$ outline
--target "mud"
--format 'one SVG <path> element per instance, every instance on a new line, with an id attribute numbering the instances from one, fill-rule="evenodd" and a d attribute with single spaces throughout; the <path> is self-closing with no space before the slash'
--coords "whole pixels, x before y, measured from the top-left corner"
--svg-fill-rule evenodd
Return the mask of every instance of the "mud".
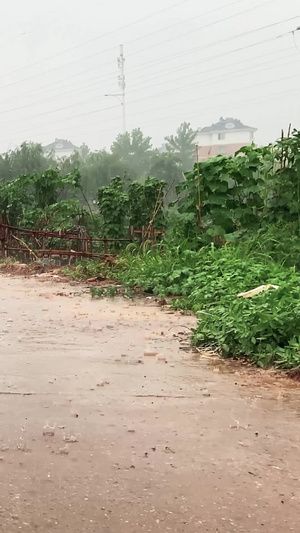
<path id="1" fill-rule="evenodd" d="M 270 373 L 221 362 L 217 356 L 208 352 L 192 353 L 187 347 L 187 333 L 194 324 L 194 318 L 163 311 L 153 305 L 151 300 L 133 303 L 125 300 L 92 300 L 87 292 L 66 283 L 40 282 L 37 278 L 21 279 L 1 276 L 0 282 L 0 530 L 6 533 L 25 532 L 126 533 L 155 532 L 280 533 L 299 530 L 300 497 L 299 428 L 300 405 L 299 384 Z"/>

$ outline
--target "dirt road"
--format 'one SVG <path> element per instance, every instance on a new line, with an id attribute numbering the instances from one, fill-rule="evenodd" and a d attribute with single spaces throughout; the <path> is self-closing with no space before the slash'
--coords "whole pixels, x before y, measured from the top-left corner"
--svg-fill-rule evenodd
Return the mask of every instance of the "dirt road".
<path id="1" fill-rule="evenodd" d="M 158 532 L 279 533 L 299 530 L 300 503 L 299 420 L 300 407 L 298 390 L 286 392 L 280 383 L 268 389 L 255 387 L 255 377 L 246 387 L 242 376 L 221 373 L 216 362 L 215 368 L 203 356 L 196 362 L 191 354 L 179 349 L 178 334 L 193 323 L 193 318 L 163 312 L 150 304 L 131 304 L 124 300 L 109 301 L 91 300 L 88 295 L 74 295 L 74 287 L 30 279 L 0 277 L 0 530 L 6 533 L 23 532 L 122 533 Z"/>

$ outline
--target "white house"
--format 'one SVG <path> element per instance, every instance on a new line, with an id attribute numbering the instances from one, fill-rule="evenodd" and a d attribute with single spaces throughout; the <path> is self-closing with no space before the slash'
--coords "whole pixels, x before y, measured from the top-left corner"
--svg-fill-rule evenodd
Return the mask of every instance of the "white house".
<path id="1" fill-rule="evenodd" d="M 199 129 L 194 142 L 195 142 L 199 161 L 208 159 L 217 155 L 225 155 L 229 156 L 234 155 L 235 152 L 244 146 L 249 145 L 254 141 L 254 134 L 258 129 L 243 124 L 240 120 L 232 118 L 225 118 L 221 117 L 218 122 L 210 126 Z"/>
<path id="2" fill-rule="evenodd" d="M 47 153 L 53 153 L 57 158 L 61 158 L 68 157 L 74 153 L 74 152 L 79 150 L 79 148 L 74 145 L 70 141 L 62 139 L 55 139 L 55 141 L 47 146 L 43 147 L 44 152 Z"/>

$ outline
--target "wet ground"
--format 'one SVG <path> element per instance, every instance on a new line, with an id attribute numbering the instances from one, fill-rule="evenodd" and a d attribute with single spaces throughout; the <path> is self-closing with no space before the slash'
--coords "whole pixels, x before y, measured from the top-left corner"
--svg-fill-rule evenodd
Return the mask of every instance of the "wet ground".
<path id="1" fill-rule="evenodd" d="M 300 406 L 299 385 L 273 375 L 222 363 L 208 353 L 192 353 L 186 349 L 186 334 L 194 323 L 194 318 L 165 312 L 151 304 L 151 300 L 133 303 L 125 300 L 92 300 L 78 288 L 67 284 L 41 283 L 39 278 L 21 279 L 1 276 L 0 282 L 0 530 L 6 533 L 29 532 L 115 533 L 166 532 L 270 533 L 299 532 L 300 500 L 300 468 L 299 455 L 300 429 Z"/>

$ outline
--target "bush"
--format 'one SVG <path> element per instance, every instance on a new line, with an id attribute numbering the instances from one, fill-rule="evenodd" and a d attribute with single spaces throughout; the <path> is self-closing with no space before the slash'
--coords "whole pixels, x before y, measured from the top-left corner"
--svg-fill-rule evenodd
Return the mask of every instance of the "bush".
<path id="1" fill-rule="evenodd" d="M 276 264 L 271 261 L 260 263 L 253 257 L 245 257 L 245 251 L 242 246 L 238 247 L 227 246 L 220 249 L 209 247 L 203 248 L 197 252 L 179 249 L 159 250 L 133 256 L 128 253 L 121 256 L 113 272 L 113 276 L 128 287 L 140 286 L 145 292 L 152 292 L 162 297 L 173 296 L 172 303 L 178 309 L 195 311 L 199 319 L 198 325 L 194 332 L 193 342 L 198 345 L 218 347 L 224 356 L 239 357 L 248 357 L 254 362 L 262 366 L 273 364 L 286 368 L 300 367 L 300 275 L 293 269 Z M 260 285 L 269 284 L 279 285 L 279 290 L 270 290 L 251 299 L 237 298 L 237 294 L 254 288 Z"/>

